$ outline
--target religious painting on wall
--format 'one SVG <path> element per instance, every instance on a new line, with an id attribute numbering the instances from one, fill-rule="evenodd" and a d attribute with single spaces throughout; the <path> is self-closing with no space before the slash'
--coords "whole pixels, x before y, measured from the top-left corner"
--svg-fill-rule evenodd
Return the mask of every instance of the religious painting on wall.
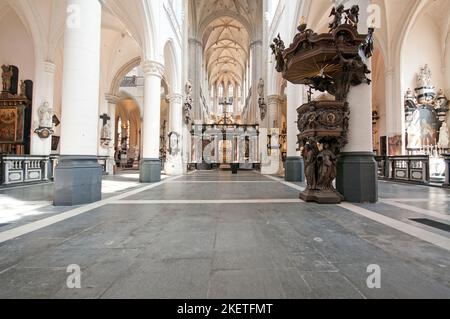
<path id="1" fill-rule="evenodd" d="M 417 109 L 413 113 L 411 121 L 407 130 L 407 149 L 421 149 L 429 146 L 436 145 L 438 137 L 438 133 L 437 129 L 438 123 L 435 112 L 427 106 L 422 106 Z"/>
<path id="2" fill-rule="evenodd" d="M 414 91 L 409 88 L 405 94 L 405 117 L 406 133 L 406 148 L 412 154 L 430 153 L 434 151 L 445 152 L 450 146 L 448 142 L 448 131 L 446 127 L 446 119 L 449 109 L 449 102 L 442 89 L 437 92 L 432 84 L 432 74 L 427 64 L 420 71 L 417 76 L 417 87 Z"/>
<path id="3" fill-rule="evenodd" d="M 17 108 L 2 108 L 0 111 L 0 143 L 13 143 L 16 141 L 17 125 Z"/>
<path id="4" fill-rule="evenodd" d="M 389 156 L 397 156 L 402 155 L 402 136 L 400 135 L 396 135 L 398 136 L 389 137 L 388 141 L 389 147 Z"/>

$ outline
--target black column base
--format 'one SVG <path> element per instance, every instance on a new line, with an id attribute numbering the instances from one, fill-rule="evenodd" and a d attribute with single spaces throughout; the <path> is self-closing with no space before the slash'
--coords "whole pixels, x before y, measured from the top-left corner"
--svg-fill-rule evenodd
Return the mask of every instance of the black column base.
<path id="1" fill-rule="evenodd" d="M 347 202 L 362 203 L 374 203 L 378 201 L 378 183 L 377 164 L 374 157 L 374 154 L 370 152 L 350 152 L 348 153 L 341 153 L 338 159 L 337 166 L 337 172 L 336 187 L 339 193 L 342 194 Z"/>
<path id="2" fill-rule="evenodd" d="M 142 159 L 140 165 L 140 183 L 156 183 L 161 181 L 161 160 L 159 159 Z"/>
<path id="3" fill-rule="evenodd" d="M 55 169 L 54 188 L 54 206 L 76 206 L 95 202 L 101 200 L 102 180 L 103 171 L 102 167 L 95 156 L 61 156 L 58 164 Z"/>
<path id="4" fill-rule="evenodd" d="M 196 166 L 197 170 L 202 171 L 209 171 L 213 169 L 212 164 L 202 163 L 198 163 Z"/>
<path id="5" fill-rule="evenodd" d="M 304 182 L 305 180 L 304 169 L 304 162 L 302 158 L 297 156 L 293 157 L 288 157 L 286 158 L 285 167 L 285 180 L 289 182 Z"/>

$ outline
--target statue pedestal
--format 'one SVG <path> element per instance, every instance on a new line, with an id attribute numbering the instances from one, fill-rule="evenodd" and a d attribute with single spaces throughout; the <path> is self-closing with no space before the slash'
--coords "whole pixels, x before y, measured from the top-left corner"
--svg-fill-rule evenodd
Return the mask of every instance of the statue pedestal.
<path id="1" fill-rule="evenodd" d="M 336 165 L 337 159 L 341 146 L 346 143 L 346 133 L 348 126 L 348 107 L 347 103 L 338 101 L 317 101 L 307 103 L 298 108 L 298 115 L 299 143 L 303 148 L 304 173 L 308 184 L 308 189 L 300 194 L 300 199 L 309 202 L 316 202 L 320 204 L 339 204 L 345 198 L 335 190 L 333 186 L 337 170 Z"/>
<path id="2" fill-rule="evenodd" d="M 306 202 L 316 202 L 319 204 L 339 204 L 344 200 L 343 196 L 338 193 L 339 192 L 329 190 L 325 191 L 326 190 L 307 190 L 301 193 L 300 194 L 300 199 Z"/>

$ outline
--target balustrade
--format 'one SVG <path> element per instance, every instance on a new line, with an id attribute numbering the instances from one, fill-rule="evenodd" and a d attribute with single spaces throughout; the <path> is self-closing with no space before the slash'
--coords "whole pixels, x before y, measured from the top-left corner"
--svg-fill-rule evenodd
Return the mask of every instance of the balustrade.
<path id="1" fill-rule="evenodd" d="M 378 165 L 378 177 L 381 179 L 391 180 L 405 182 L 410 182 L 424 184 L 430 184 L 430 171 L 429 156 L 419 156 L 404 156 L 382 157 L 376 157 Z"/>
<path id="2" fill-rule="evenodd" d="M 0 184 L 5 186 L 10 185 L 53 181 L 55 169 L 59 161 L 59 156 L 54 155 L 50 156 L 24 156 L 0 155 Z M 103 168 L 103 173 L 106 174 L 106 170 L 108 157 L 99 157 L 98 159 Z"/>

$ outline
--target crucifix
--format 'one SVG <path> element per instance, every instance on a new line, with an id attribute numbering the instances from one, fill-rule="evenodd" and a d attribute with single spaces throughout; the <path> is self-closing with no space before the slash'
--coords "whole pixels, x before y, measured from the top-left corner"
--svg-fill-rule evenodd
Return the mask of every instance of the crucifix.
<path id="1" fill-rule="evenodd" d="M 307 87 L 309 88 L 307 92 L 308 99 L 308 103 L 310 103 L 312 100 L 312 96 L 313 92 L 312 91 L 312 87 L 310 86 Z"/>
<path id="2" fill-rule="evenodd" d="M 105 113 L 101 115 L 100 118 L 103 122 L 103 126 L 105 126 L 108 122 L 109 121 L 111 120 L 111 117 L 107 116 L 109 115 Z"/>

